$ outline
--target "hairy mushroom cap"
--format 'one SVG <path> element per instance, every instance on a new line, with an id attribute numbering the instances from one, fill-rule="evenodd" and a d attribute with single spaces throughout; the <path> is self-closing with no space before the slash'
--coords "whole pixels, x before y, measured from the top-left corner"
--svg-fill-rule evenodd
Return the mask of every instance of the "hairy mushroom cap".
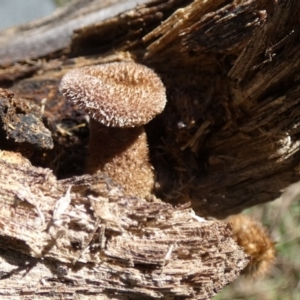
<path id="1" fill-rule="evenodd" d="M 251 275 L 255 277 L 263 276 L 267 274 L 275 261 L 276 253 L 275 249 L 274 242 L 264 227 L 257 221 L 246 215 L 241 214 L 230 216 L 226 221 L 232 224 L 233 230 L 233 237 L 236 241 L 239 246 L 243 247 L 245 253 L 250 256 L 251 260 L 243 272 L 244 274 Z"/>
<path id="2" fill-rule="evenodd" d="M 164 85 L 154 71 L 142 65 L 131 62 L 116 62 L 99 65 L 84 67 L 79 69 L 75 69 L 67 73 L 62 79 L 60 86 L 60 90 L 67 99 L 86 111 L 92 118 L 107 126 L 120 127 L 131 127 L 140 126 L 147 123 L 164 109 L 166 102 L 166 97 Z"/>

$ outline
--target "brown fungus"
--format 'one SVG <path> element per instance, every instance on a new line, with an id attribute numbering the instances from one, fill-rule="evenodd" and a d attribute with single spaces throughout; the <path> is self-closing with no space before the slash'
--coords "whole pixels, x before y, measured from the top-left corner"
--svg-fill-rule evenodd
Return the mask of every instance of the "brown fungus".
<path id="1" fill-rule="evenodd" d="M 86 111 L 91 118 L 90 123 L 89 156 L 85 169 L 89 173 L 104 172 L 121 184 L 128 193 L 144 197 L 151 193 L 154 183 L 154 176 L 153 169 L 149 161 L 149 155 L 146 135 L 142 125 L 146 124 L 164 109 L 166 102 L 166 97 L 164 85 L 154 71 L 142 65 L 131 62 L 117 62 L 75 69 L 66 74 L 62 79 L 60 86 L 60 91 L 70 101 Z"/>
<path id="2" fill-rule="evenodd" d="M 233 231 L 233 238 L 237 243 L 237 244 L 243 248 L 245 253 L 250 256 L 250 261 L 246 268 L 243 271 L 244 274 L 253 276 L 254 277 L 259 277 L 268 274 L 275 261 L 276 253 L 275 248 L 275 244 L 273 240 L 270 236 L 266 229 L 262 225 L 262 224 L 247 215 L 240 214 L 231 216 L 226 220 L 231 224 Z"/>

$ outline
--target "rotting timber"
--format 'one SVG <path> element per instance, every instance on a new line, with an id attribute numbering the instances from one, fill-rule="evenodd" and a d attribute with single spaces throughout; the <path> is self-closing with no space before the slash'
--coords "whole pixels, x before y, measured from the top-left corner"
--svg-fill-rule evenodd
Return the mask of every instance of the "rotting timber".
<path id="1" fill-rule="evenodd" d="M 77 112 L 69 107 L 57 92 L 57 87 L 62 74 L 72 68 L 109 61 L 132 59 L 148 66 L 158 72 L 167 88 L 168 98 L 167 108 L 161 117 L 150 124 L 148 130 L 151 157 L 157 173 L 157 195 L 170 201 L 191 201 L 198 214 L 219 216 L 231 214 L 253 205 L 271 200 L 280 195 L 282 188 L 299 179 L 298 124 L 298 73 L 299 67 L 298 50 L 298 1 L 220 1 L 154 1 L 100 22 L 81 28 L 73 28 L 76 32 L 68 38 L 69 43 L 51 46 L 48 53 L 36 54 L 26 42 L 26 35 L 35 36 L 36 42 L 42 44 L 47 35 L 39 33 L 39 28 L 43 25 L 46 32 L 51 29 L 51 20 L 35 26 L 2 33 L 0 59 L 2 66 L 0 74 L 2 84 L 10 87 L 17 95 L 41 104 L 42 99 L 47 99 L 45 106 L 45 117 L 51 125 L 56 147 L 46 154 L 51 162 L 56 155 L 60 157 L 52 167 L 59 178 L 81 173 L 80 166 L 83 160 L 86 131 L 83 127 L 75 128 L 70 136 L 62 136 L 55 125 L 72 128 L 80 123 L 85 122 Z M 23 56 L 14 57 L 14 50 L 19 47 Z M 17 43 L 21 36 L 25 44 Z M 95 7 L 98 1 L 91 1 Z M 73 158 L 70 162 L 70 151 Z"/>
<path id="2" fill-rule="evenodd" d="M 223 217 L 260 203 L 272 200 L 281 194 L 282 189 L 299 179 L 299 87 L 299 19 L 300 3 L 295 0 L 259 0 L 239 1 L 211 0 L 203 1 L 163 0 L 153 1 L 134 8 L 124 5 L 131 1 L 118 1 L 123 5 L 120 9 L 117 1 L 93 1 L 83 7 L 79 1 L 45 20 L 2 32 L 0 42 L 0 85 L 13 92 L 16 98 L 25 99 L 41 107 L 44 124 L 41 128 L 41 132 L 46 132 L 44 126 L 51 130 L 54 146 L 52 150 L 31 145 L 29 152 L 27 142 L 24 147 L 12 138 L 4 144 L 7 124 L 3 123 L 1 150 L 18 151 L 36 166 L 51 169 L 58 178 L 70 181 L 71 186 L 75 184 L 73 176 L 82 175 L 88 136 L 86 117 L 69 105 L 57 91 L 61 77 L 72 68 L 112 61 L 132 60 L 151 67 L 159 74 L 167 89 L 168 103 L 164 113 L 146 127 L 151 155 L 156 174 L 156 196 L 173 204 L 190 202 L 198 215 Z M 118 15 L 112 16 L 108 8 L 116 6 Z M 95 12 L 105 12 L 97 19 Z M 149 297 L 160 296 L 151 294 L 144 293 Z M 60 31 L 53 30 L 60 24 Z M 22 249 L 28 255 L 31 250 Z M 57 277 L 64 271 L 59 269 Z"/>

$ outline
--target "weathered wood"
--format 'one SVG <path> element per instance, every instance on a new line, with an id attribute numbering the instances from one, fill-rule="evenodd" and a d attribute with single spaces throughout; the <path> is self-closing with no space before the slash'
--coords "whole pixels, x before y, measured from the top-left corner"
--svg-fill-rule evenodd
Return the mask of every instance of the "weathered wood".
<path id="1" fill-rule="evenodd" d="M 82 136 L 82 131 L 72 132 L 72 140 L 66 141 L 57 130 L 57 123 L 62 128 L 87 125 L 85 120 L 66 104 L 56 90 L 62 75 L 71 68 L 117 60 L 134 60 L 152 67 L 161 77 L 167 89 L 169 103 L 164 113 L 147 127 L 152 160 L 157 174 L 157 195 L 171 202 L 191 201 L 198 214 L 222 216 L 231 214 L 253 205 L 274 199 L 279 196 L 283 188 L 299 179 L 298 155 L 298 80 L 299 64 L 298 2 L 290 0 L 280 1 L 264 0 L 235 1 L 230 4 L 224 0 L 214 1 L 160 0 L 147 3 L 120 15 L 82 28 L 78 25 L 71 41 L 56 49 L 69 54 L 63 58 L 60 52 L 51 53 L 52 59 L 31 61 L 12 55 L 5 56 L 23 61 L 8 66 L 0 71 L 1 85 L 11 85 L 16 94 L 40 104 L 42 99 L 47 99 L 45 106 L 45 116 L 53 126 L 52 133 L 56 147 L 47 154 L 48 162 L 42 165 L 52 167 L 59 177 L 72 176 L 72 170 L 68 170 L 70 156 L 74 158 L 75 174 L 80 174 L 85 151 L 86 135 Z M 1 43 L 2 49 L 13 49 L 7 39 Z M 74 123 L 69 127 L 63 121 L 70 117 Z M 41 52 L 31 58 L 42 57 L 46 54 Z M 49 162 L 54 159 L 59 165 L 54 166 Z M 13 35 L 9 35 L 9 40 L 14 40 Z M 42 35 L 36 35 L 37 42 Z M 24 45 L 25 53 L 29 49 Z M 20 37 L 17 31 L 15 38 Z"/>
<path id="2" fill-rule="evenodd" d="M 79 0 L 75 0 L 69 5 L 55 11 L 53 15 L 27 24 L 7 29 L 2 31 L 0 37 L 0 65 L 10 64 L 19 61 L 23 61 L 36 59 L 42 56 L 51 56 L 57 52 L 62 52 L 66 51 L 70 43 L 72 33 L 78 28 L 102 21 L 125 11 L 133 8 L 138 4 L 146 2 L 146 0 L 93 0 L 88 3 Z"/>
<path id="3" fill-rule="evenodd" d="M 156 174 L 155 195 L 174 204 L 192 202 L 192 208 L 200 215 L 224 217 L 250 206 L 271 200 L 280 195 L 282 189 L 291 183 L 299 180 L 299 41 L 299 20 L 300 2 L 295 0 L 251 0 L 245 1 L 205 0 L 155 0 L 133 8 L 132 1 L 113 1 L 94 0 L 82 6 L 80 1 L 46 19 L 2 32 L 0 42 L 0 86 L 13 90 L 16 99 L 25 99 L 34 107 L 42 107 L 44 124 L 51 132 L 54 146 L 52 150 L 40 149 L 32 143 L 29 155 L 26 147 L 16 147 L 16 143 L 5 143 L 7 132 L 0 132 L 0 150 L 18 151 L 28 158 L 30 162 L 11 153 L 0 161 L 0 195 L 3 199 L 2 222 L 0 239 L 3 271 L 2 291 L 13 299 L 32 299 L 33 295 L 60 296 L 74 298 L 74 294 L 83 299 L 99 298 L 99 292 L 104 299 L 155 299 L 161 297 L 192 299 L 208 299 L 237 276 L 247 260 L 230 238 L 230 227 L 221 222 L 198 222 L 186 206 L 173 207 L 158 200 L 151 202 L 124 195 L 107 177 L 83 175 L 88 135 L 88 122 L 84 114 L 68 104 L 58 91 L 59 80 L 68 70 L 78 67 L 114 61 L 133 60 L 153 68 L 162 79 L 167 89 L 168 102 L 165 112 L 146 127 L 151 155 Z M 60 215 L 59 199 L 71 202 Z M 70 199 L 66 192 L 71 185 Z M 30 163 L 41 167 L 35 169 Z"/>
<path id="4" fill-rule="evenodd" d="M 2 126 L 6 136 L 7 141 L 20 147 L 26 148 L 27 145 L 31 145 L 37 148 L 52 149 L 53 147 L 53 142 L 50 131 L 44 125 L 42 121 L 43 108 L 25 99 L 19 99 L 14 97 L 14 94 L 4 89 L 0 89 L 0 123 Z"/>
<path id="5" fill-rule="evenodd" d="M 29 161 L 17 154 L 6 152 L 0 152 L 0 253 L 1 277 L 0 284 L 0 299 L 34 299 L 39 296 L 49 299 L 142 299 L 210 299 L 224 286 L 236 278 L 248 262 L 243 251 L 231 238 L 232 230 L 228 224 L 218 221 L 207 221 L 195 215 L 192 209 L 187 206 L 175 208 L 157 199 L 152 202 L 124 195 L 121 189 L 108 178 L 104 176 L 84 176 L 58 181 L 49 169 L 32 167 Z"/>

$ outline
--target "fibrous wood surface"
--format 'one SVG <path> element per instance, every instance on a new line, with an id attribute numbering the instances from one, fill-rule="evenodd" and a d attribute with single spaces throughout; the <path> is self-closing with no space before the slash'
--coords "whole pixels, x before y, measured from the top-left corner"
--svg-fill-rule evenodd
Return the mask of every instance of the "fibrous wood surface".
<path id="1" fill-rule="evenodd" d="M 218 221 L 207 221 L 199 217 L 187 206 L 175 208 L 158 200 L 151 202 L 141 199 L 124 195 L 121 189 L 107 177 L 101 175 L 76 177 L 69 179 L 58 181 L 49 169 L 31 167 L 30 162 L 18 154 L 2 151 L 0 155 L 0 209 L 0 262 L 1 268 L 0 279 L 0 298 L 7 299 L 173 299 L 209 299 L 223 287 L 236 278 L 248 261 L 243 251 L 231 237 L 232 231 L 228 224 Z"/>
<path id="2" fill-rule="evenodd" d="M 58 44 L 48 43 L 47 34 L 39 34 L 39 23 L 4 32 L 1 39 L 0 62 L 3 68 L 0 72 L 2 86 L 10 87 L 17 95 L 31 100 L 38 104 L 46 100 L 44 115 L 50 125 L 55 145 L 54 149 L 47 153 L 48 162 L 42 159 L 45 166 L 52 168 L 60 178 L 82 173 L 81 166 L 84 160 L 87 134 L 85 118 L 66 104 L 57 89 L 61 76 L 70 69 L 81 66 L 120 60 L 134 60 L 151 67 L 160 75 L 167 89 L 169 103 L 164 113 L 147 127 L 150 150 L 157 176 L 157 195 L 172 202 L 192 201 L 194 209 L 200 214 L 222 216 L 234 213 L 246 207 L 271 200 L 280 195 L 282 188 L 299 179 L 298 164 L 298 73 L 299 69 L 298 48 L 299 3 L 295 1 L 256 0 L 242 1 L 209 0 L 205 1 L 161 0 L 147 3 L 111 18 L 111 13 L 83 28 L 79 21 L 69 30 L 64 30 L 64 43 Z M 33 43 L 20 42 L 16 48 L 15 41 L 29 33 L 39 43 L 45 43 L 52 46 L 45 52 L 34 52 Z M 49 32 L 57 17 L 42 23 L 45 33 Z M 92 1 L 84 8 L 88 16 L 100 2 Z M 68 137 L 62 136 L 69 127 L 73 130 Z M 35 162 L 41 166 L 39 154 Z M 60 39 L 61 35 L 58 31 L 55 38 Z M 13 52 L 18 50 L 22 55 L 18 55 Z M 115 4 L 107 1 L 106 6 Z M 67 168 L 74 164 L 73 170 Z M 77 17 L 70 14 L 72 20 Z M 69 14 L 61 13 L 61 17 Z"/>
<path id="3" fill-rule="evenodd" d="M 13 156 L 2 163 L 0 173 L 4 199 L 8 201 L 3 212 L 9 215 L 2 227 L 3 264 L 6 268 L 3 277 L 11 285 L 22 279 L 27 288 L 29 275 L 33 275 L 34 289 L 40 293 L 45 288 L 47 297 L 59 289 L 72 299 L 72 291 L 66 288 L 71 286 L 76 294 L 87 298 L 90 290 L 105 297 L 148 299 L 163 297 L 190 299 L 207 299 L 236 276 L 246 262 L 237 248 L 226 252 L 226 245 L 231 245 L 230 228 L 219 222 L 197 222 L 187 207 L 175 208 L 159 201 L 149 202 L 133 197 L 112 194 L 106 179 L 84 175 L 84 166 L 88 136 L 88 121 L 84 113 L 69 105 L 58 91 L 60 79 L 67 71 L 78 67 L 114 61 L 132 60 L 150 67 L 158 73 L 166 87 L 168 103 L 164 112 L 146 127 L 151 157 L 156 174 L 155 195 L 173 204 L 190 202 L 198 215 L 224 217 L 250 206 L 271 200 L 280 195 L 282 189 L 299 178 L 299 25 L 300 2 L 295 0 L 193 0 L 156 0 L 134 7 L 133 1 L 93 0 L 82 5 L 79 1 L 45 20 L 1 32 L 0 47 L 0 86 L 10 91 L 2 91 L 0 149 L 19 152 L 29 160 L 27 167 L 7 165 Z M 24 120 L 35 120 L 42 139 L 38 140 L 26 130 L 15 130 L 20 118 Z M 141 247 L 142 252 L 135 252 L 135 242 L 140 246 L 150 243 L 156 254 Z M 214 253 L 208 259 L 208 273 L 203 269 L 211 244 L 216 245 Z M 67 200 L 68 206 L 60 213 L 59 199 Z M 35 113 L 22 109 L 27 101 Z M 49 129 L 54 147 L 45 147 L 44 140 L 50 144 Z M 32 300 L 34 293 L 26 288 L 24 293 Z M 199 266 L 199 271 L 190 271 L 190 264 Z M 182 267 L 182 261 L 189 264 L 179 271 L 177 263 Z M 158 226 L 158 235 L 153 233 L 153 226 Z M 165 227 L 161 224 L 160 215 L 164 216 Z M 167 242 L 159 245 L 160 238 Z M 7 186 L 7 177 L 11 183 Z"/>

